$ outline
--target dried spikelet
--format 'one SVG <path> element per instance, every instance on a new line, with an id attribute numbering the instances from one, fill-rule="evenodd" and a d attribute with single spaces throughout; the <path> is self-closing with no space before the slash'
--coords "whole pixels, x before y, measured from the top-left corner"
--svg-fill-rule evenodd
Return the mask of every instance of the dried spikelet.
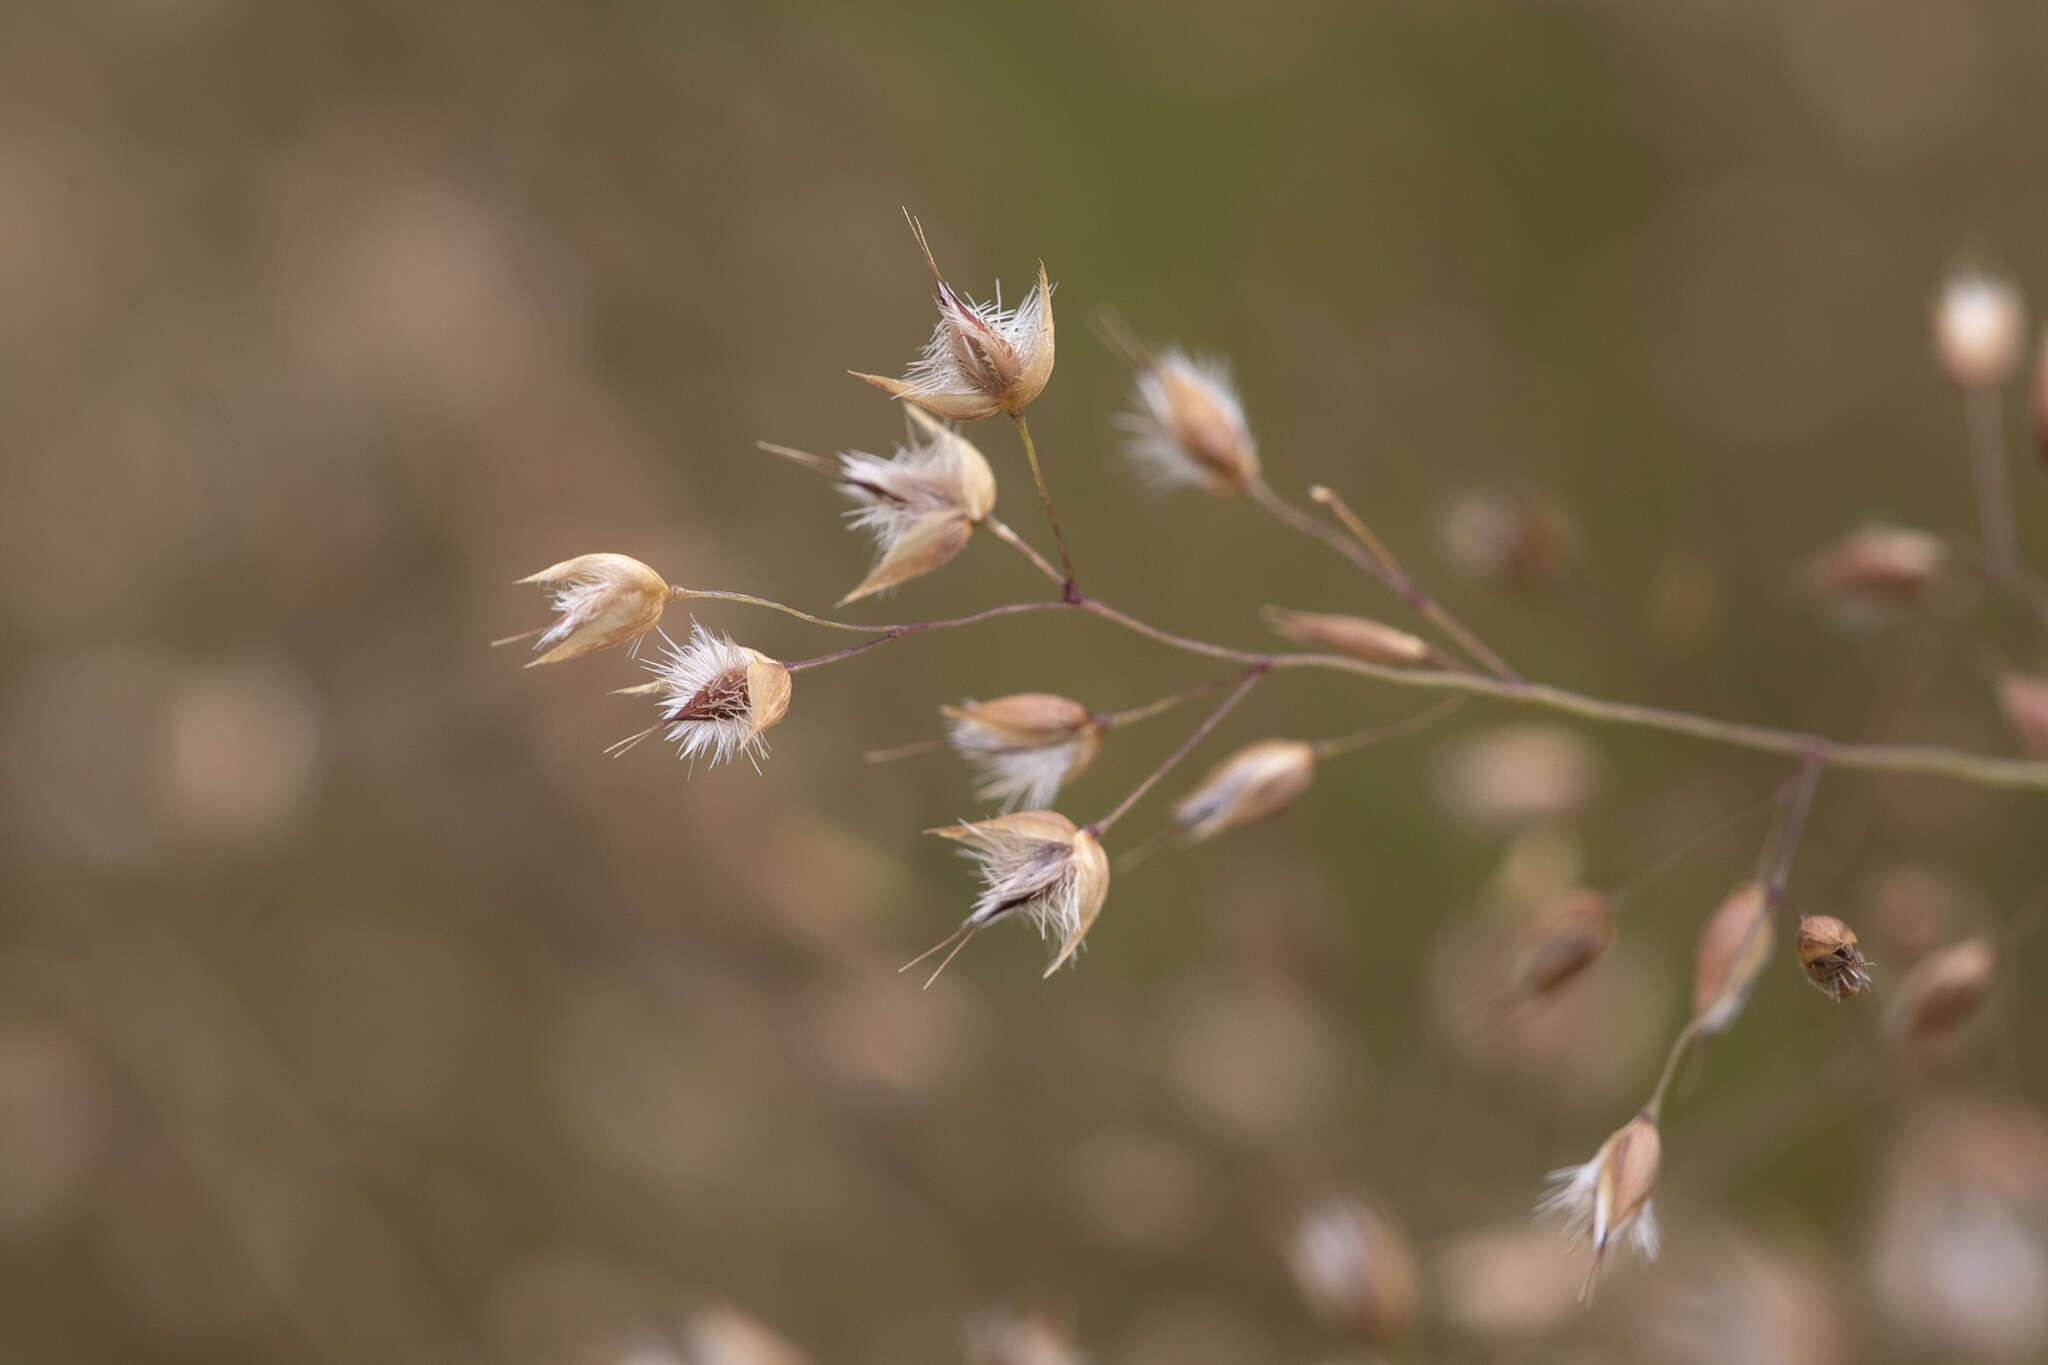
<path id="1" fill-rule="evenodd" d="M 1954 1040 L 1981 1012 L 1997 973 L 1997 952 L 1988 938 L 1976 937 L 1951 945 L 1921 960 L 1900 980 L 1887 1006 L 1885 1022 L 1887 1035 L 1896 1043 L 1915 1048 L 1937 1048 Z"/>
<path id="2" fill-rule="evenodd" d="M 1157 353 L 1139 352 L 1132 411 L 1117 416 L 1117 425 L 1126 435 L 1123 456 L 1146 484 L 1161 491 L 1194 486 L 1221 496 L 1238 495 L 1258 475 L 1260 466 L 1255 442 L 1225 363 L 1213 358 L 1195 360 L 1176 348 Z"/>
<path id="3" fill-rule="evenodd" d="M 1464 735 L 1446 747 L 1437 760 L 1434 785 L 1447 810 L 1461 821 L 1484 830 L 1514 830 L 1573 818 L 1596 796 L 1604 778 L 1600 751 L 1579 731 L 1545 722 L 1500 725 Z"/>
<path id="4" fill-rule="evenodd" d="M 1296 1284 L 1309 1307 L 1333 1326 L 1375 1342 L 1406 1336 L 1414 1326 L 1421 1308 L 1422 1282 L 1416 1258 L 1402 1232 L 1363 1203 L 1347 1197 L 1327 1197 L 1307 1207 L 1298 1218 L 1286 1248 L 1286 1258 Z"/>
<path id="5" fill-rule="evenodd" d="M 1929 533 L 1887 525 L 1871 525 L 1853 531 L 1809 560 L 1803 572 L 1808 586 L 1821 599 L 1831 603 L 1856 602 L 1903 605 L 1919 600 L 1947 562 L 1944 542 Z"/>
<path id="6" fill-rule="evenodd" d="M 1797 956 L 1808 979 L 1818 989 L 1835 1001 L 1858 994 L 1870 986 L 1872 978 L 1853 931 L 1841 920 L 1828 916 L 1808 916 L 1801 919 L 1795 938 Z"/>
<path id="7" fill-rule="evenodd" d="M 1607 1248 L 1624 1235 L 1645 1259 L 1655 1260 L 1659 1247 L 1657 1224 L 1651 1199 L 1660 1168 L 1661 1146 L 1657 1124 L 1646 1114 L 1640 1114 L 1610 1136 L 1588 1163 L 1551 1172 L 1551 1189 L 1538 1204 L 1538 1214 L 1562 1216 L 1568 1237 L 1590 1241 L 1594 1253 L 1580 1297 L 1590 1301 Z"/>
<path id="8" fill-rule="evenodd" d="M 1316 763 L 1314 747 L 1303 741 L 1273 739 L 1253 743 L 1225 758 L 1173 806 L 1172 823 L 1187 843 L 1200 842 L 1228 830 L 1273 816 L 1300 796 L 1312 782 Z"/>
<path id="9" fill-rule="evenodd" d="M 1974 271 L 1964 271 L 1946 281 L 1933 306 L 1933 322 L 1937 353 L 1952 379 L 1965 389 L 1994 387 L 2009 377 L 2019 361 L 2024 308 L 2018 289 L 2008 281 Z"/>
<path id="10" fill-rule="evenodd" d="M 768 752 L 764 732 L 784 719 L 793 693 L 792 676 L 785 665 L 755 650 L 737 644 L 694 624 L 689 643 L 680 647 L 664 636 L 663 658 L 647 666 L 656 676 L 652 682 L 621 690 L 624 694 L 652 696 L 657 700 L 661 717 L 652 726 L 611 746 L 608 752 L 620 754 L 659 731 L 668 742 L 679 744 L 679 757 L 707 757 L 713 766 L 743 754 L 756 764 Z"/>
<path id="11" fill-rule="evenodd" d="M 1078 950 L 1106 900 L 1110 871 L 1107 856 L 1095 834 L 1051 810 L 1032 810 L 926 831 L 964 844 L 963 853 L 977 863 L 984 887 L 971 912 L 956 932 L 905 967 L 951 946 L 932 980 L 973 936 L 996 921 L 1022 915 L 1046 938 L 1058 936 L 1059 949 L 1044 975 L 1049 976 Z"/>
<path id="12" fill-rule="evenodd" d="M 942 567 L 961 550 L 995 506 L 997 486 L 985 456 L 959 432 L 914 407 L 905 406 L 913 428 L 912 440 L 885 459 L 861 452 L 844 452 L 833 460 L 763 441 L 758 446 L 829 477 L 854 504 L 848 515 L 854 525 L 871 533 L 877 544 L 878 559 L 862 583 L 838 602 L 842 606 Z"/>
<path id="13" fill-rule="evenodd" d="M 1709 918 L 1698 940 L 1693 991 L 1694 1027 L 1699 1036 L 1713 1036 L 1726 1030 L 1740 1013 L 1773 950 L 1775 932 L 1769 917 L 1769 895 L 1764 883 L 1752 880 L 1737 887 Z"/>
<path id="14" fill-rule="evenodd" d="M 940 708 L 948 723 L 948 744 L 981 774 L 977 796 L 1037 808 L 1050 802 L 1063 784 L 1088 769 L 1099 753 L 1104 731 L 1101 723 L 1083 704 L 1051 693 L 1028 693 Z"/>
<path id="15" fill-rule="evenodd" d="M 647 565 L 621 553 L 586 554 L 556 564 L 517 582 L 553 589 L 552 608 L 559 618 L 549 627 L 493 642 L 500 645 L 538 636 L 534 648 L 545 651 L 527 667 L 570 659 L 637 640 L 659 623 L 670 594 L 666 580 Z"/>
<path id="16" fill-rule="evenodd" d="M 1406 668 L 1441 663 L 1442 659 L 1435 649 L 1419 637 L 1379 622 L 1361 617 L 1295 611 L 1267 605 L 1261 612 L 1275 633 L 1285 638 L 1336 652 L 1384 667 Z"/>
<path id="17" fill-rule="evenodd" d="M 1440 539 L 1448 559 L 1467 576 L 1492 585 L 1532 591 L 1552 587 L 1576 569 L 1580 554 L 1580 537 L 1573 516 L 1553 495 L 1532 487 L 1474 490 L 1457 499 L 1447 508 L 1439 527 Z"/>
<path id="18" fill-rule="evenodd" d="M 856 377 L 945 419 L 968 421 L 1021 412 L 1043 391 L 1054 367 L 1055 335 L 1049 280 L 1041 262 L 1036 287 L 1019 307 L 1006 311 L 997 304 L 976 303 L 957 293 L 941 274 L 919 223 L 908 219 L 931 271 L 940 319 L 922 354 L 901 379 L 855 372 Z"/>
<path id="19" fill-rule="evenodd" d="M 1550 994 L 1576 979 L 1603 955 L 1613 940 L 1614 921 L 1610 899 L 1595 889 L 1577 888 L 1558 895 L 1538 911 L 1510 968 L 1509 991 L 1512 1001 L 1530 1001 Z"/>
<path id="20" fill-rule="evenodd" d="M 2024 749 L 2035 757 L 2048 758 L 2048 678 L 2009 672 L 1999 679 L 1997 687 L 1998 702 L 2005 719 Z"/>

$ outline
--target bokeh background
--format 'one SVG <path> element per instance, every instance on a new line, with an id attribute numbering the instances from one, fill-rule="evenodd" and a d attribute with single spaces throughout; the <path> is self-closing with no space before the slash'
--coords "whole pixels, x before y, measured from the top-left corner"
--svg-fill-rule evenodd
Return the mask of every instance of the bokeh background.
<path id="1" fill-rule="evenodd" d="M 753 1365 L 782 1359 L 751 1320 L 823 1363 L 1027 1359 L 981 1315 L 1026 1312 L 1110 1365 L 1250 1365 L 1254 1362 L 2039 1359 L 2045 1332 L 2040 943 L 2048 806 L 1948 784 L 1830 776 L 1792 882 L 1795 900 L 1860 925 L 1880 995 L 1832 1008 L 1782 960 L 1666 1121 L 1667 1265 L 1613 1275 L 1590 1314 L 1570 1304 L 1582 1263 L 1526 1214 L 1548 1168 L 1581 1160 L 1638 1104 L 1686 1010 L 1692 935 L 1757 853 L 1761 818 L 1719 834 L 1624 905 L 1617 949 L 1557 1012 L 1506 1028 L 1483 1008 L 1516 906 L 1572 880 L 1614 887 L 1786 776 L 1783 764 L 1630 731 L 1509 732 L 1529 718 L 1485 707 L 1332 766 L 1283 818 L 1120 875 L 1079 969 L 1041 983 L 1041 948 L 1020 930 L 985 934 L 928 993 L 894 970 L 965 912 L 969 874 L 922 828 L 978 811 L 949 757 L 866 765 L 864 751 L 934 734 L 938 702 L 1042 688 L 1121 708 L 1203 679 L 1205 668 L 1092 622 L 1031 618 L 912 641 L 804 677 L 761 774 L 600 750 L 642 723 L 622 653 L 532 672 L 486 643 L 542 619 L 523 574 L 591 549 L 631 552 L 681 583 L 746 589 L 822 610 L 867 566 L 830 490 L 751 443 L 885 450 L 902 419 L 844 370 L 900 367 L 930 328 L 928 284 L 898 209 L 914 208 L 956 282 L 1014 297 L 1042 257 L 1059 284 L 1060 366 L 1032 417 L 1088 588 L 1166 626 L 1254 647 L 1259 604 L 1392 613 L 1334 557 L 1233 501 L 1143 497 L 1112 458 L 1129 373 L 1087 324 L 1113 306 L 1139 331 L 1231 356 L 1276 486 L 1337 485 L 1439 594 L 1528 673 L 1585 690 L 1832 733 L 2011 751 L 1986 679 L 2042 660 L 2037 625 L 1959 575 L 1921 606 L 1847 628 L 1799 585 L 1804 557 L 1870 516 L 1973 536 L 1960 404 L 1928 346 L 1927 304 L 1946 270 L 1982 261 L 2048 297 L 2048 10 L 2023 0 L 1466 4 L 1126 0 L 1082 5 L 83 0 L 0 16 L 0 850 L 0 1355 L 9 1360 Z M 1302 1299 L 1286 1255 L 1300 1213 L 1336 1195 L 1364 1199 L 1408 1244 L 1423 1301 L 1405 1341 L 1372 1342 Z M 2008 969 L 1989 1029 L 1942 1065 L 1906 1065 L 1877 1038 L 1885 975 L 1972 929 L 1999 935 Z M 1237 741 L 1330 735 L 1413 712 L 1417 698 L 1341 678 L 1275 677 L 1119 834 L 1150 834 L 1170 797 Z M 1572 562 L 1535 589 L 1491 583 L 1442 531 L 1461 497 L 1542 488 L 1577 525 Z M 1016 559 L 985 542 L 859 620 L 945 616 L 1042 590 Z M 1122 734 L 1062 803 L 1083 820 L 1105 811 L 1196 719 L 1180 713 Z M 786 658 L 838 644 L 781 616 L 705 604 L 698 618 Z M 1012 432 L 981 427 L 1011 523 L 1044 540 Z M 2027 543 L 2048 553 L 2041 468 L 2015 468 Z"/>

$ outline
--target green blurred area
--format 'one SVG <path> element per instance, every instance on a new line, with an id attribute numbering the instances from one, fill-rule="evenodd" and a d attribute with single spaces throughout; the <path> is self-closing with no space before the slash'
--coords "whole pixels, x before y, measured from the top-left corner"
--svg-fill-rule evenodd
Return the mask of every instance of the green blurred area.
<path id="1" fill-rule="evenodd" d="M 704 1302 L 731 1300 L 830 1363 L 956 1360 L 963 1318 L 992 1305 L 1045 1308 L 1113 1365 L 1227 1365 L 1336 1358 L 1344 1342 L 1298 1303 L 1280 1253 L 1294 1209 L 1331 1187 L 1359 1191 L 1433 1250 L 1528 1209 L 1548 1169 L 1584 1158 L 1638 1103 L 1681 1021 L 1698 923 L 1753 863 L 1762 821 L 1721 836 L 1628 902 L 1592 1003 L 1524 1051 L 1474 1046 L 1491 980 L 1447 935 L 1474 927 L 1505 852 L 1612 887 L 1787 775 L 1783 764 L 1646 733 L 1595 730 L 1598 793 L 1534 836 L 1459 820 L 1442 795 L 1447 755 L 1518 715 L 1476 704 L 1431 733 L 1333 763 L 1283 818 L 1119 875 L 1080 966 L 1047 982 L 1022 930 L 983 935 L 928 993 L 894 970 L 965 912 L 970 876 L 924 828 L 980 811 L 949 757 L 866 765 L 862 753 L 936 733 L 938 703 L 1036 689 L 1126 708 L 1214 671 L 1092 621 L 1029 618 L 917 639 L 803 676 L 761 774 L 600 751 L 643 723 L 623 654 L 529 672 L 487 641 L 537 624 L 543 601 L 513 579 L 587 550 L 633 553 L 675 580 L 827 609 L 869 563 L 830 489 L 752 446 L 886 450 L 902 418 L 845 370 L 897 371 L 930 330 L 929 285 L 898 208 L 918 213 L 951 279 L 1012 300 L 1046 261 L 1064 344 L 1032 422 L 1086 588 L 1167 628 L 1258 648 L 1261 604 L 1391 615 L 1397 607 L 1335 557 L 1232 500 L 1145 497 L 1112 458 L 1130 374 L 1090 324 L 1112 308 L 1141 334 L 1229 355 L 1276 488 L 1332 484 L 1478 632 L 1529 675 L 1590 692 L 1837 735 L 2009 751 L 1987 677 L 2042 662 L 2037 623 L 1968 585 L 1874 630 L 1838 631 L 1797 582 L 1806 555 L 1871 517 L 1974 536 L 1960 406 L 1928 347 L 1927 306 L 1946 271 L 1981 260 L 2048 298 L 2048 8 L 2012 3 L 1417 4 L 747 5 L 91 0 L 0 15 L 0 592 L 11 644 L 0 666 L 0 1358 L 29 1361 L 620 1361 Z M 1932 1359 L 1887 1333 L 1862 1269 L 1872 1183 L 1891 1137 L 1929 1094 L 2043 1095 L 2036 969 L 2048 812 L 2037 797 L 1831 775 L 1791 884 L 1796 902 L 1864 924 L 1880 998 L 1830 1008 L 1783 962 L 1668 1116 L 1663 1196 L 1671 1244 L 1735 1223 L 1817 1248 L 1859 1359 Z M 1960 1067 L 1908 1075 L 1874 1041 L 1886 965 L 1925 948 L 1885 938 L 1895 922 L 2012 934 L 1997 1027 Z M 1438 526 L 1472 488 L 1543 487 L 1576 519 L 1583 567 L 1551 592 L 1503 592 L 1455 571 Z M 1426 700 L 1360 680 L 1274 676 L 1119 834 L 1150 835 L 1173 795 L 1237 742 L 1336 734 L 1413 713 Z M 1395 1360 L 1654 1359 L 1628 1279 L 1537 1344 L 1500 1344 L 1437 1316 Z M 847 614 L 864 621 L 941 618 L 1043 590 L 986 536 L 942 572 Z M 1118 735 L 1061 806 L 1100 815 L 1196 722 L 1184 712 Z M 788 659 L 842 643 L 781 616 L 702 602 L 698 619 Z M 1012 432 L 978 426 L 1010 523 L 1049 545 Z M 2048 538 L 2040 464 L 2015 469 L 2025 542 Z"/>

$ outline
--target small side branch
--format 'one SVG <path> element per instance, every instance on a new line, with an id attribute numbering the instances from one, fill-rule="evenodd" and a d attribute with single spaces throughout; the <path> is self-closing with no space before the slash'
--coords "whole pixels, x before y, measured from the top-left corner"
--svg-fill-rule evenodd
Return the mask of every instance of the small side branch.
<path id="1" fill-rule="evenodd" d="M 1026 418 L 1020 411 L 1012 417 L 1023 444 L 1034 481 L 1055 538 L 1063 572 L 1063 595 L 1070 601 L 1076 598 L 1077 590 L 1069 551 L 1055 510 Z"/>
<path id="2" fill-rule="evenodd" d="M 1270 667 L 1262 662 L 1246 667 L 1239 684 L 1197 729 L 1151 773 L 1144 779 L 1109 813 L 1088 828 L 1098 837 L 1132 808 L 1219 724 L 1224 717 L 1246 696 Z"/>

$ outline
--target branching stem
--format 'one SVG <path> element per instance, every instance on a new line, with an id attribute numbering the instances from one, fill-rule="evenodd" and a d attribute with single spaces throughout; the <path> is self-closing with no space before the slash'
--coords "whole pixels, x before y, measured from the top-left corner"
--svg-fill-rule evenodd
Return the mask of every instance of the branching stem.
<path id="1" fill-rule="evenodd" d="M 1013 419 L 1022 441 L 1035 484 L 1055 538 L 1063 573 L 1063 596 L 1070 600 L 1076 598 L 1077 592 L 1071 559 L 1055 510 L 1026 418 L 1020 412 L 1013 415 Z"/>
<path id="2" fill-rule="evenodd" d="M 1507 681 L 1465 671 L 1407 670 L 1377 665 L 1346 656 L 1304 652 L 1262 653 L 1232 648 L 1168 632 L 1091 598 L 1010 603 L 949 620 L 882 626 L 865 626 L 833 621 L 747 594 L 677 589 L 678 596 L 738 601 L 774 609 L 819 625 L 877 635 L 879 644 L 911 634 L 966 625 L 1007 615 L 1060 610 L 1080 611 L 1185 652 L 1263 668 L 1307 668 L 1356 674 L 1401 687 L 1479 697 L 1570 715 L 1599 723 L 1657 730 L 1721 745 L 1809 760 L 1815 767 L 1936 776 L 1980 786 L 2048 792 L 2048 761 L 1989 756 L 1936 746 L 1848 743 L 1809 733 L 1723 720 L 1681 711 L 1598 698 L 1543 684 Z M 807 668 L 859 651 L 802 661 Z"/>
<path id="3" fill-rule="evenodd" d="M 1126 813 L 1155 785 L 1161 780 L 1218 725 L 1221 721 L 1249 692 L 1269 668 L 1264 662 L 1247 666 L 1239 684 L 1209 716 L 1111 811 L 1088 828 L 1098 837 Z"/>

